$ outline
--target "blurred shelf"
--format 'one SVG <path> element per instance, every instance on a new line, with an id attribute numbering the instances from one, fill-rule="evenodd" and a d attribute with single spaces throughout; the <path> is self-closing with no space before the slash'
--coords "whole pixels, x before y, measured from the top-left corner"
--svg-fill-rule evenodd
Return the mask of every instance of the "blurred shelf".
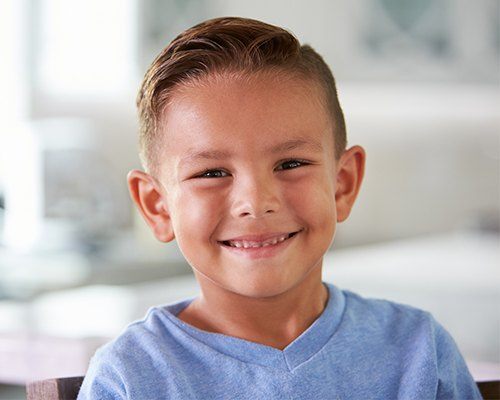
<path id="1" fill-rule="evenodd" d="M 189 274 L 191 270 L 189 266 L 176 251 L 172 251 L 173 246 L 165 246 L 167 250 L 163 254 L 156 252 L 150 252 L 139 246 L 129 232 L 108 242 L 98 250 L 91 252 L 87 251 L 69 250 L 47 253 L 16 253 L 0 247 L 0 300 L 29 300 L 47 292 L 97 284 L 125 285 L 162 279 L 182 275 Z"/>

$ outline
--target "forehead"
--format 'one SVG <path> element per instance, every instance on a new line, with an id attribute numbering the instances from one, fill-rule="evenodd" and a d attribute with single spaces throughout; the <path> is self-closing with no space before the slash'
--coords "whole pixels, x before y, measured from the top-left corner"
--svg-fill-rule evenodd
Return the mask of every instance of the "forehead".
<path id="1" fill-rule="evenodd" d="M 169 112 L 175 111 L 182 107 L 197 108 L 208 116 L 224 116 L 224 109 L 217 109 L 219 105 L 224 105 L 225 109 L 239 110 L 239 114 L 258 116 L 264 116 L 263 111 L 284 113 L 291 113 L 299 107 L 308 107 L 310 111 L 314 111 L 315 117 L 321 114 L 327 114 L 325 90 L 314 80 L 299 77 L 295 74 L 284 72 L 263 71 L 250 74 L 236 71 L 216 73 L 197 79 L 192 79 L 176 87 L 170 97 L 169 103 L 163 114 L 165 120 L 170 119 Z M 216 111 L 213 115 L 210 111 Z"/>
<path id="2" fill-rule="evenodd" d="M 162 128 L 161 153 L 160 160 L 179 161 L 189 155 L 201 151 L 217 151 L 223 154 L 230 154 L 245 150 L 258 152 L 273 148 L 287 148 L 286 142 L 305 142 L 331 149 L 333 158 L 333 135 L 330 115 L 326 109 L 326 103 L 323 90 L 315 82 L 286 75 L 260 73 L 251 75 L 215 75 L 180 86 L 176 89 L 163 113 Z"/>

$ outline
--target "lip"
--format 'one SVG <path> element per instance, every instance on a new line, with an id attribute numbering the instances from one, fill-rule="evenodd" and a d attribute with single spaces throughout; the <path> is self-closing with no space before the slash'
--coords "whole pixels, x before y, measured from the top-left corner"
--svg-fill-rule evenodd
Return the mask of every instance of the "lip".
<path id="1" fill-rule="evenodd" d="M 258 241 L 254 238 L 259 238 L 259 241 L 268 240 L 281 235 L 293 233 L 293 236 L 281 242 L 276 243 L 276 244 L 263 247 L 251 247 L 247 248 L 241 247 L 234 247 L 223 244 L 221 240 L 219 243 L 220 246 L 231 253 L 238 256 L 250 259 L 269 258 L 276 256 L 294 242 L 296 237 L 303 231 L 301 230 L 293 232 L 267 235 L 249 235 L 241 236 L 237 238 L 229 240 L 251 240 L 249 238 L 254 241 Z M 265 239 L 261 238 L 265 237 Z"/>

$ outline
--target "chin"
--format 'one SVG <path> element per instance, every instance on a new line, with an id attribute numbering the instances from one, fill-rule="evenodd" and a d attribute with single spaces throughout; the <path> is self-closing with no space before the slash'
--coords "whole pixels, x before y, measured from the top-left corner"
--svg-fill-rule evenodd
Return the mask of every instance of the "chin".
<path id="1" fill-rule="evenodd" d="M 296 285 L 285 282 L 277 282 L 272 279 L 267 279 L 266 281 L 244 282 L 240 285 L 231 285 L 232 287 L 228 289 L 234 293 L 238 294 L 238 295 L 256 299 L 271 298 L 282 294 L 286 292 Z"/>

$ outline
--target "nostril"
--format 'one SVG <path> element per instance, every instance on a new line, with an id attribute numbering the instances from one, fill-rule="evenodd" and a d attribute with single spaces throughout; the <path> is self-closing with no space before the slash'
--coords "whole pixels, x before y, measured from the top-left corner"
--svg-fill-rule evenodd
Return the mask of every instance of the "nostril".
<path id="1" fill-rule="evenodd" d="M 260 218 L 269 214 L 276 214 L 280 210 L 280 205 L 278 200 L 267 200 L 255 199 L 251 196 L 247 196 L 244 200 L 242 199 L 233 204 L 232 208 L 233 210 L 233 215 L 242 218 Z"/>
<path id="2" fill-rule="evenodd" d="M 264 212 L 264 213 L 259 215 L 259 214 L 251 212 L 244 212 L 240 213 L 240 216 L 243 217 L 251 216 L 258 217 L 264 214 L 272 213 L 276 213 L 274 212 L 276 211 L 271 209 Z"/>

